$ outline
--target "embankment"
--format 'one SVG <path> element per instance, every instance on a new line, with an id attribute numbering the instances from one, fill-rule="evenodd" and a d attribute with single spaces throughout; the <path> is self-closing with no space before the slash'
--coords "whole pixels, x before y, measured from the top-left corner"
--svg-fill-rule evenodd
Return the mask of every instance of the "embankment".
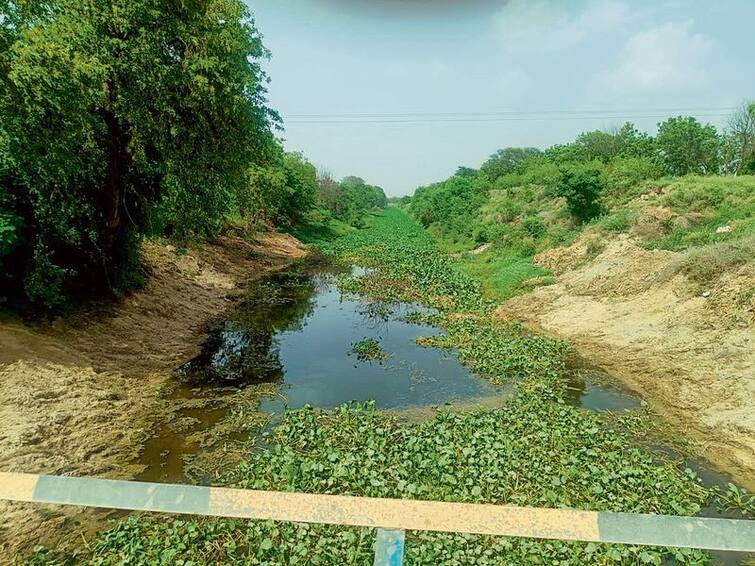
<path id="1" fill-rule="evenodd" d="M 649 402 L 652 408 L 678 426 L 681 431 L 697 440 L 704 456 L 751 489 L 755 486 L 755 264 L 749 262 L 720 275 L 711 286 L 701 288 L 677 270 L 681 254 L 663 250 L 645 250 L 625 234 L 608 242 L 594 260 L 588 258 L 588 244 L 583 237 L 568 248 L 548 250 L 534 259 L 558 274 L 556 283 L 506 301 L 497 310 L 498 316 L 518 319 L 568 340 L 585 356 L 602 366 Z"/>
<path id="2" fill-rule="evenodd" d="M 275 233 L 264 234 L 252 242 L 237 234 L 227 233 L 212 243 L 187 251 L 150 241 L 144 245 L 144 263 L 148 274 L 144 288 L 119 301 L 87 306 L 71 316 L 48 324 L 30 324 L 7 318 L 0 320 L 0 461 L 3 471 L 100 476 L 129 479 L 142 470 L 133 461 L 167 409 L 160 392 L 169 381 L 172 370 L 198 352 L 198 346 L 210 327 L 236 304 L 243 294 L 244 284 L 259 275 L 284 266 L 305 254 L 299 242 L 289 236 Z M 64 524 L 79 521 L 82 512 L 70 509 L 0 504 L 0 551 L 7 556 L 39 540 L 45 540 Z"/>

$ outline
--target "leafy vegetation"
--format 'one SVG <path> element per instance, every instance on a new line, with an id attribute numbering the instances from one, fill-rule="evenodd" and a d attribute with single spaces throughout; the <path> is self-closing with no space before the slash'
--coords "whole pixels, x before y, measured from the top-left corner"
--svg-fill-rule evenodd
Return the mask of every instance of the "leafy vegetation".
<path id="1" fill-rule="evenodd" d="M 601 169 L 588 166 L 572 166 L 563 170 L 556 188 L 557 195 L 565 198 L 568 210 L 579 222 L 584 223 L 598 216 L 602 210 L 599 200 L 605 186 Z M 524 226 L 535 237 L 544 227 L 536 231 L 529 228 L 537 218 L 532 218 L 529 225 Z"/>
<path id="2" fill-rule="evenodd" d="M 734 243 L 752 235 L 755 210 L 752 200 L 755 178 L 744 175 L 755 155 L 755 107 L 749 102 L 732 115 L 728 128 L 722 134 L 690 117 L 675 117 L 662 122 L 655 137 L 640 132 L 630 123 L 612 131 L 583 132 L 571 143 L 551 147 L 541 152 L 530 148 L 506 148 L 495 153 L 477 170 L 466 168 L 444 181 L 420 188 L 404 207 L 436 238 L 444 251 L 457 255 L 460 268 L 480 281 L 487 297 L 500 300 L 552 281 L 547 270 L 532 262 L 535 255 L 547 249 L 568 245 L 581 235 L 594 232 L 597 241 L 612 233 L 628 232 L 646 246 L 691 253 L 682 271 L 694 278 L 710 280 L 711 274 L 694 274 L 693 257 L 715 254 L 715 249 L 696 251 L 698 247 L 730 242 L 733 248 L 714 264 L 724 270 L 740 265 L 747 246 Z"/>
<path id="3" fill-rule="evenodd" d="M 366 338 L 353 344 L 351 351 L 356 356 L 359 361 L 370 361 L 381 360 L 386 357 L 386 353 L 382 348 L 380 344 L 377 340 L 370 338 Z"/>
<path id="4" fill-rule="evenodd" d="M 216 235 L 230 222 L 253 227 L 268 223 L 299 226 L 334 206 L 333 218 L 349 224 L 358 224 L 365 210 L 385 205 L 385 194 L 354 176 L 343 180 L 332 202 L 317 179 L 316 170 L 301 154 L 285 152 L 275 134 L 281 123 L 278 114 L 267 106 L 266 87 L 268 79 L 260 65 L 269 54 L 248 10 L 240 0 L 212 0 L 205 2 L 52 0 L 47 2 L 0 2 L 0 227 L 0 297 L 11 298 L 14 305 L 54 309 L 93 293 L 125 290 L 139 283 L 139 241 L 146 236 L 166 236 L 187 241 Z"/>
<path id="5" fill-rule="evenodd" d="M 502 409 L 458 413 L 438 412 L 433 419 L 408 426 L 375 409 L 373 403 L 346 405 L 333 412 L 307 408 L 286 413 L 281 423 L 264 437 L 264 449 L 251 449 L 246 460 L 224 478 L 223 484 L 246 488 L 402 498 L 670 514 L 695 515 L 715 498 L 748 513 L 751 497 L 737 487 L 722 493 L 704 488 L 694 473 L 635 447 L 631 435 L 632 426 L 621 427 L 623 417 L 606 418 L 564 404 L 561 376 L 569 349 L 563 342 L 530 334 L 518 325 L 494 320 L 474 280 L 456 268 L 453 260 L 440 254 L 429 235 L 397 207 L 368 217 L 368 225 L 327 245 L 325 252 L 373 267 L 363 275 L 343 280 L 343 289 L 395 300 L 414 300 L 436 307 L 435 312 L 414 312 L 407 319 L 443 327 L 445 334 L 420 341 L 427 346 L 457 349 L 462 362 L 494 381 L 516 384 L 516 393 Z M 170 564 L 180 559 L 198 564 L 225 563 L 266 564 L 370 564 L 374 531 L 285 523 L 196 519 L 164 519 L 146 516 L 129 518 L 94 539 L 76 559 L 96 564 Z M 661 564 L 664 559 L 683 564 L 708 564 L 709 556 L 700 551 L 417 532 L 408 534 L 406 561 L 412 564 L 501 564 L 501 556 L 513 564 Z M 41 548 L 32 560 L 47 564 L 67 558 Z"/>

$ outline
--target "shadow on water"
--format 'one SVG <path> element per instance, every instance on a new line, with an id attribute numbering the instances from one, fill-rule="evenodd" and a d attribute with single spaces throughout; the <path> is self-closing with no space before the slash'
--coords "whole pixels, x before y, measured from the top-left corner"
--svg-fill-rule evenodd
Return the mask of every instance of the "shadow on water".
<path id="1" fill-rule="evenodd" d="M 298 408 L 308 405 L 330 409 L 347 402 L 374 400 L 378 408 L 389 410 L 409 422 L 432 416 L 439 406 L 459 410 L 500 407 L 511 392 L 510 388 L 497 386 L 468 372 L 453 353 L 416 345 L 415 338 L 439 333 L 438 329 L 404 321 L 406 313 L 424 309 L 418 305 L 402 303 L 387 305 L 340 294 L 335 283 L 339 275 L 363 272 L 357 268 L 344 268 L 326 264 L 302 265 L 255 282 L 243 303 L 207 337 L 200 354 L 175 371 L 180 383 L 171 396 L 172 400 L 187 404 L 146 443 L 141 461 L 147 467 L 139 480 L 190 483 L 185 462 L 207 448 L 200 437 L 227 419 L 234 405 L 226 400 L 240 392 L 262 387 L 257 410 L 269 415 L 267 430 L 285 408 Z M 569 366 L 566 403 L 591 410 L 620 412 L 640 407 L 640 399 L 616 387 L 603 371 L 577 359 Z M 350 352 L 353 344 L 364 339 L 375 339 L 388 356 L 383 361 L 361 362 Z M 707 486 L 725 486 L 731 480 L 697 462 L 684 462 L 696 472 Z M 716 564 L 740 564 L 745 556 L 737 553 L 715 554 Z M 250 433 L 246 430 L 229 435 L 241 446 L 249 442 Z M 663 456 L 682 459 L 664 446 L 658 450 Z M 712 509 L 705 509 L 706 516 L 725 516 Z"/>

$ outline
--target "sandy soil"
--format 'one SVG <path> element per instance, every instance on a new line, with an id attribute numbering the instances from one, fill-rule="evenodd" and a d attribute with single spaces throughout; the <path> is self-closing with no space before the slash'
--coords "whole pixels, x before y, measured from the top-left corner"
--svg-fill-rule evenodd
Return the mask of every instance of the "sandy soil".
<path id="1" fill-rule="evenodd" d="M 647 400 L 654 409 L 699 442 L 704 456 L 716 466 L 730 473 L 744 486 L 755 489 L 755 271 L 752 261 L 735 272 L 724 274 L 712 288 L 701 291 L 672 269 L 677 253 L 659 250 L 649 251 L 638 246 L 626 235 L 608 243 L 592 261 L 587 256 L 596 244 L 587 236 L 568 248 L 547 251 L 535 259 L 560 273 L 555 284 L 512 299 L 501 305 L 497 312 L 499 316 L 517 318 L 551 334 L 567 338 L 582 355 L 599 364 Z"/>
<path id="2" fill-rule="evenodd" d="M 81 475 L 100 475 L 113 478 L 131 478 L 143 468 L 134 462 L 154 427 L 168 410 L 160 392 L 170 381 L 171 371 L 198 352 L 198 347 L 210 327 L 234 306 L 243 294 L 244 283 L 268 271 L 281 267 L 305 254 L 297 240 L 279 233 L 264 234 L 254 244 L 231 232 L 202 247 L 181 254 L 172 246 L 148 242 L 143 249 L 148 276 L 144 288 L 119 301 L 88 306 L 71 316 L 48 324 L 29 324 L 14 319 L 0 319 L 0 468 L 4 471 Z M 85 513 L 72 509 L 0 503 L 0 550 L 3 556 L 15 555 L 66 526 L 82 523 Z"/>

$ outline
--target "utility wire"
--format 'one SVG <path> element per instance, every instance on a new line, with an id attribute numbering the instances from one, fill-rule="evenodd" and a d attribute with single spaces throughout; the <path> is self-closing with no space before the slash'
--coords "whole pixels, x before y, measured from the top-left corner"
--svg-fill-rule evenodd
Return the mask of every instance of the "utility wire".
<path id="1" fill-rule="evenodd" d="M 456 117 L 398 118 L 368 119 L 359 118 L 347 119 L 284 119 L 284 124 L 400 124 L 423 123 L 486 123 L 532 121 L 577 120 L 627 120 L 641 118 L 663 119 L 668 117 L 668 114 L 624 114 L 622 115 L 577 115 L 561 116 L 557 115 L 547 116 L 489 117 L 485 118 L 465 117 Z M 696 113 L 697 117 L 726 117 L 729 112 L 707 113 Z"/>
<path id="2" fill-rule="evenodd" d="M 517 110 L 478 112 L 415 112 L 393 113 L 329 113 L 307 114 L 284 114 L 287 119 L 366 119 L 409 118 L 426 118 L 433 119 L 455 117 L 478 117 L 517 116 L 532 117 L 558 115 L 563 115 L 622 114 L 620 115 L 631 114 L 666 113 L 688 112 L 709 113 L 729 112 L 735 109 L 732 107 L 679 107 L 675 108 L 616 109 L 550 110 Z"/>

